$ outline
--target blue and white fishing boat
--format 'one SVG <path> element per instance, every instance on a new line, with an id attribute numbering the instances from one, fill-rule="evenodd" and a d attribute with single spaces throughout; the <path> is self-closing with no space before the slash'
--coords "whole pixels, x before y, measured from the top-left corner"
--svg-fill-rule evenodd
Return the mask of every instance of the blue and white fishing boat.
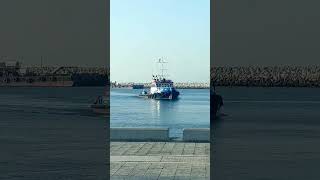
<path id="1" fill-rule="evenodd" d="M 166 78 L 163 72 L 166 69 L 163 69 L 163 64 L 168 62 L 165 62 L 161 59 L 159 59 L 158 63 L 161 64 L 162 67 L 161 71 L 162 71 L 161 75 L 153 75 L 153 79 L 151 83 L 150 91 L 149 92 L 145 90 L 142 91 L 139 96 L 147 97 L 153 99 L 162 100 L 173 100 L 178 99 L 178 97 L 180 93 L 175 89 L 174 84 L 172 80 Z"/>

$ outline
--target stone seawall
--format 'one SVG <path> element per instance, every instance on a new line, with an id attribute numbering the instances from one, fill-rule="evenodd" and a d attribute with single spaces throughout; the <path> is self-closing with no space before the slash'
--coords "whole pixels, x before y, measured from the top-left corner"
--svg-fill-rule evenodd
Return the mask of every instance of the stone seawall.
<path id="1" fill-rule="evenodd" d="M 211 68 L 211 82 L 218 86 L 247 86 L 270 87 L 320 87 L 320 66 L 267 66 L 263 67 L 251 66 L 245 66 L 241 67 L 215 67 Z"/>
<path id="2" fill-rule="evenodd" d="M 170 140 L 169 135 L 169 129 L 167 128 L 110 128 L 110 137 L 111 141 L 168 141 Z"/>

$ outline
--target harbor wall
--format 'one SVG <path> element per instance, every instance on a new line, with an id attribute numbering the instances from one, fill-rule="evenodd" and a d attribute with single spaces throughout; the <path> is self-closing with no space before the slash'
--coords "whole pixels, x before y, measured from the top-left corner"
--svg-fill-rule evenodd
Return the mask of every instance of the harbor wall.
<path id="1" fill-rule="evenodd" d="M 113 141 L 168 141 L 170 140 L 169 135 L 169 128 L 110 128 L 110 140 Z"/>
<path id="2" fill-rule="evenodd" d="M 209 142 L 210 140 L 210 128 L 187 128 L 183 129 L 183 141 L 187 141 L 201 142 Z"/>
<path id="3" fill-rule="evenodd" d="M 260 87 L 320 87 L 320 66 L 242 66 L 238 66 L 234 67 L 215 67 L 211 68 L 211 82 L 217 86 L 237 86 Z"/>
<path id="4" fill-rule="evenodd" d="M 113 141 L 170 141 L 174 140 L 169 137 L 169 128 L 110 128 L 110 140 Z M 210 128 L 185 128 L 187 129 L 183 129 L 183 136 L 182 141 L 189 142 L 209 142 L 210 140 Z M 182 140 L 177 140 L 180 141 Z"/>

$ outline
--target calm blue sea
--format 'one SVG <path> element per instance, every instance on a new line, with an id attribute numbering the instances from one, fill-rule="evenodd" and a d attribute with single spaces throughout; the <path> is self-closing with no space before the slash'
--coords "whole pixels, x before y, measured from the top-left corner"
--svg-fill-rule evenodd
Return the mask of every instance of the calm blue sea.
<path id="1" fill-rule="evenodd" d="M 54 88 L 26 88 L 0 88 L 0 179 L 12 180 L 25 179 L 107 179 L 106 174 L 107 165 L 106 146 L 106 132 L 107 118 L 95 115 L 88 107 L 94 100 L 99 95 L 103 94 L 104 88 L 84 88 L 80 87 Z"/>
<path id="2" fill-rule="evenodd" d="M 217 92 L 224 97 L 224 113 L 228 115 L 221 118 L 217 123 L 213 124 L 214 142 L 212 152 L 214 174 L 210 175 L 216 179 L 254 180 L 258 179 L 271 180 L 299 180 L 303 179 L 318 180 L 320 176 L 319 166 L 320 160 L 320 88 L 227 88 L 217 87 Z M 24 177 L 28 179 L 49 179 L 68 179 L 76 177 L 76 179 L 97 179 L 105 174 L 106 166 L 106 117 L 94 115 L 88 107 L 98 95 L 103 94 L 104 88 L 0 88 L 0 179 L 20 179 Z M 209 90 L 181 90 L 181 98 L 176 101 L 158 101 L 136 97 L 140 90 L 120 89 L 111 89 L 111 127 L 169 127 L 171 131 L 171 136 L 180 137 L 182 128 L 193 127 L 209 127 Z"/>
<path id="3" fill-rule="evenodd" d="M 111 89 L 110 99 L 111 107 L 111 114 L 110 119 L 111 123 L 111 127 L 160 127 L 169 128 L 171 137 L 182 137 L 182 128 L 210 128 L 210 104 L 209 89 L 180 89 L 180 98 L 174 101 L 146 99 L 137 96 L 142 91 L 138 89 Z"/>
<path id="4" fill-rule="evenodd" d="M 212 155 L 213 161 L 213 179 L 236 180 L 299 180 L 303 179 L 314 180 L 320 180 L 320 174 L 319 168 L 320 162 L 320 88 L 257 88 L 235 87 L 231 88 L 217 87 L 217 92 L 224 97 L 224 111 L 227 115 L 212 125 L 214 135 Z"/>

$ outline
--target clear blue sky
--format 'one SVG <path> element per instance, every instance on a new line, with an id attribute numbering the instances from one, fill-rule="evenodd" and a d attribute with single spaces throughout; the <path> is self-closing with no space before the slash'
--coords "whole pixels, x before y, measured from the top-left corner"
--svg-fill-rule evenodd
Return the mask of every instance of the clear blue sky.
<path id="1" fill-rule="evenodd" d="M 175 82 L 209 82 L 210 50 L 210 0 L 111 0 L 110 15 L 111 13 L 110 25 L 111 35 L 110 33 L 111 59 L 110 65 L 111 71 L 111 80 L 119 82 L 150 82 L 152 75 L 156 70 L 156 61 L 160 56 L 169 62 L 167 65 L 169 77 Z"/>

